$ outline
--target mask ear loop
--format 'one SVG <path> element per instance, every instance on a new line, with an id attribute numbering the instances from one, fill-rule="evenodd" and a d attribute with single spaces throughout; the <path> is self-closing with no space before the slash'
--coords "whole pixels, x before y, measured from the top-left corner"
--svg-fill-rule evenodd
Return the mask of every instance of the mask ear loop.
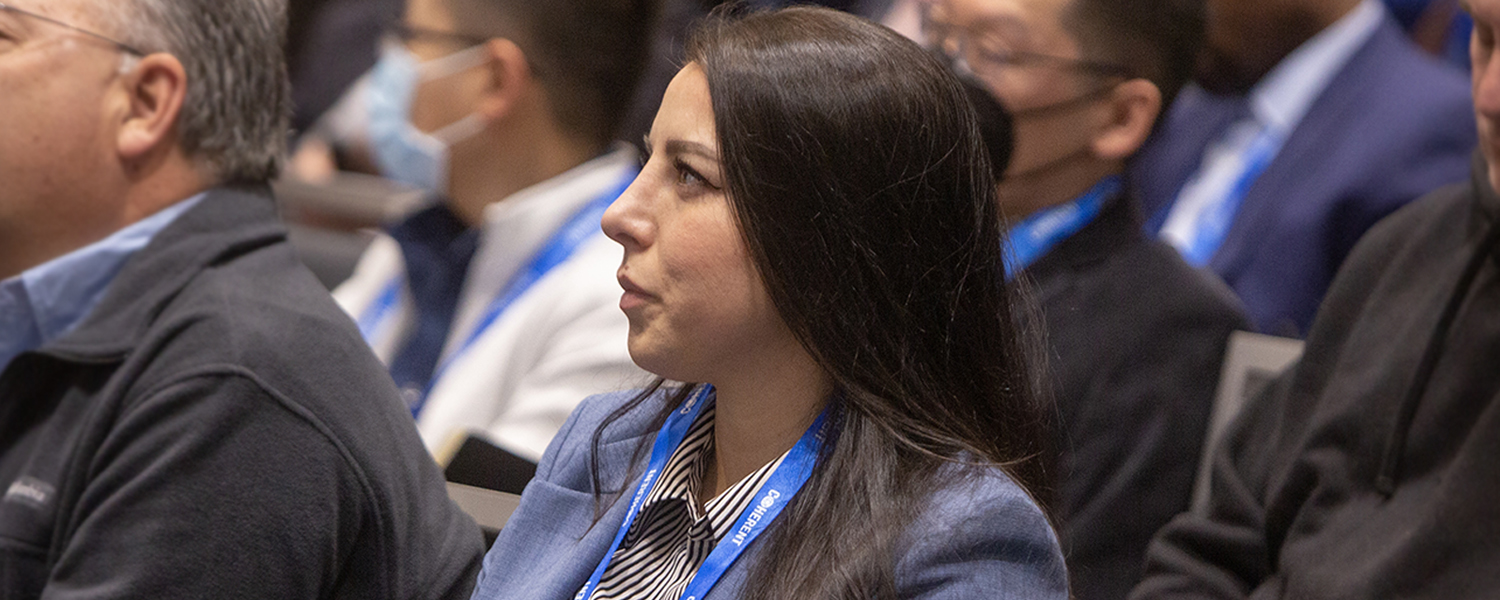
<path id="1" fill-rule="evenodd" d="M 485 45 L 480 44 L 443 57 L 422 63 L 418 67 L 421 81 L 429 81 L 444 78 L 484 64 L 487 60 Z M 476 114 L 471 114 L 463 118 L 428 134 L 432 137 L 451 147 L 458 142 L 478 134 L 487 126 L 483 118 Z"/>
<path id="2" fill-rule="evenodd" d="M 484 119 L 477 114 L 470 114 L 463 118 L 428 134 L 450 147 L 483 131 L 486 126 Z"/>
<path id="3" fill-rule="evenodd" d="M 1068 111 L 1094 102 L 1106 96 L 1117 88 L 1120 83 L 1108 83 L 1079 95 L 1071 98 L 1043 105 L 1010 111 L 1014 118 L 1034 118 Z"/>

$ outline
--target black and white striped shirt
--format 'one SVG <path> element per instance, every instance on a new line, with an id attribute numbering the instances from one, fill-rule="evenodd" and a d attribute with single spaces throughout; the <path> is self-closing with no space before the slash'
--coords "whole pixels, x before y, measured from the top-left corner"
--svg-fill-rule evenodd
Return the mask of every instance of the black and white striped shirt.
<path id="1" fill-rule="evenodd" d="M 684 440 L 669 459 L 606 570 L 590 600 L 678 600 L 696 572 L 717 544 L 733 526 L 738 516 L 751 503 L 762 484 L 782 461 L 785 455 L 753 472 L 712 500 L 701 511 L 696 500 L 704 468 L 713 457 L 713 438 L 714 406 L 707 406 L 693 423 Z"/>

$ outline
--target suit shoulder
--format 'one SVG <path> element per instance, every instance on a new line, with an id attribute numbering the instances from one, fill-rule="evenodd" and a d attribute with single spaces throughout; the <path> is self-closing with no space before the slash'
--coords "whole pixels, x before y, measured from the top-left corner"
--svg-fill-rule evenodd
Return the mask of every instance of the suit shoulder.
<path id="1" fill-rule="evenodd" d="M 1344 88 L 1333 88 L 1334 94 L 1347 95 L 1339 103 L 1348 103 L 1347 109 L 1363 117 L 1363 121 L 1372 124 L 1366 135 L 1385 131 L 1403 136 L 1431 138 L 1458 135 L 1467 139 L 1473 137 L 1471 83 L 1461 71 L 1422 52 L 1403 39 L 1385 41 L 1385 51 L 1369 53 L 1361 59 L 1364 63 L 1357 69 L 1351 68 L 1348 79 L 1336 78 L 1330 85 Z"/>
<path id="2" fill-rule="evenodd" d="M 907 545 L 901 552 L 897 568 L 898 583 L 905 597 L 1067 598 L 1067 573 L 1057 536 L 1045 513 L 1026 491 L 999 468 L 948 465 L 941 475 L 943 483 L 929 497 L 926 505 L 907 531 Z"/>
<path id="3" fill-rule="evenodd" d="M 1249 327 L 1243 304 L 1231 288 L 1221 279 L 1204 270 L 1195 268 L 1188 264 L 1175 249 L 1158 239 L 1147 239 L 1140 250 L 1141 259 L 1157 266 L 1150 271 L 1157 274 L 1160 283 L 1179 295 L 1187 305 L 1196 309 L 1198 313 L 1215 315 L 1219 321 L 1230 322 L 1243 328 Z"/>
<path id="4" fill-rule="evenodd" d="M 1033 526 L 1017 529 L 1039 534 L 1050 534 L 1050 526 L 1044 513 L 1028 491 L 998 467 L 960 465 L 954 464 L 944 467 L 940 475 L 941 485 L 933 491 L 918 523 L 936 530 L 959 528 L 971 521 L 1024 524 Z"/>
<path id="5" fill-rule="evenodd" d="M 578 404 L 547 448 L 539 464 L 537 476 L 572 489 L 589 489 L 585 476 L 590 467 L 596 432 L 598 432 L 601 466 L 614 465 L 622 471 L 629 469 L 629 458 L 637 445 L 630 443 L 650 434 L 668 394 L 660 390 L 645 398 L 641 398 L 642 390 L 630 390 L 605 393 L 587 397 Z"/>
<path id="6" fill-rule="evenodd" d="M 1143 236 L 1107 260 L 1103 277 L 1109 279 L 1108 302 L 1117 311 L 1138 307 L 1137 318 L 1121 321 L 1137 324 L 1167 322 L 1177 329 L 1188 323 L 1217 330 L 1249 327 L 1244 306 L 1232 290 L 1219 278 L 1206 271 L 1194 268 L 1185 262 L 1177 251 L 1163 242 Z"/>
<path id="7" fill-rule="evenodd" d="M 590 396 L 581 401 L 570 419 L 576 421 L 575 426 L 576 431 L 593 432 L 603 425 L 610 416 L 628 406 L 640 397 L 642 390 L 624 390 L 604 393 Z M 663 401 L 663 393 L 658 391 L 610 424 L 610 431 L 603 441 L 608 442 L 635 436 L 644 433 L 654 415 L 654 408 L 660 407 Z"/>

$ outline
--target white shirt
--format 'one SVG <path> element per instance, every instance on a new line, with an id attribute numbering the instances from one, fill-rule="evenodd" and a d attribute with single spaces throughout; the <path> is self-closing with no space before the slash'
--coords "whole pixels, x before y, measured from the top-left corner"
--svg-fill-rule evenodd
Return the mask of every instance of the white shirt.
<path id="1" fill-rule="evenodd" d="M 1386 14 L 1386 8 L 1377 0 L 1363 0 L 1353 10 L 1294 50 L 1254 86 L 1247 96 L 1252 117 L 1236 122 L 1214 143 L 1207 148 L 1199 169 L 1188 181 L 1178 195 L 1160 233 L 1161 238 L 1181 250 L 1194 246 L 1206 215 L 1220 203 L 1228 200 L 1234 186 L 1256 159 L 1255 153 L 1269 152 L 1272 159 L 1334 77 L 1378 29 Z M 1192 85 L 1184 94 L 1203 94 L 1202 89 Z"/>
<path id="2" fill-rule="evenodd" d="M 651 377 L 632 363 L 626 344 L 628 321 L 617 306 L 622 292 L 615 278 L 623 250 L 600 231 L 581 244 L 573 255 L 537 281 L 467 348 L 463 347 L 491 303 L 565 223 L 597 197 L 614 190 L 637 169 L 634 150 L 626 146 L 486 207 L 478 248 L 470 264 L 433 387 L 416 423 L 428 450 L 437 454 L 456 437 L 472 432 L 519 456 L 538 461 L 552 438 L 581 399 L 601 392 L 642 387 Z M 382 234 L 365 253 L 351 278 L 334 292 L 336 300 L 358 320 L 387 287 L 405 276 L 401 250 L 394 240 Z M 372 333 L 372 346 L 381 360 L 390 362 L 409 333 L 414 316 L 405 295 Z"/>

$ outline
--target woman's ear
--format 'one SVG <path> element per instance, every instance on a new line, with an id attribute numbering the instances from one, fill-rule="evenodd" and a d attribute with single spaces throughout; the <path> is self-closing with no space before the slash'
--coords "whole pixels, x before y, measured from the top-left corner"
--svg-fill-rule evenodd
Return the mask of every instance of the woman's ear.
<path id="1" fill-rule="evenodd" d="M 117 151 L 121 157 L 129 161 L 141 159 L 163 147 L 175 145 L 174 131 L 187 91 L 187 78 L 184 67 L 176 57 L 163 53 L 137 58 L 128 55 L 125 60 L 135 62 L 119 79 L 124 98 L 117 136 Z"/>
<path id="2" fill-rule="evenodd" d="M 476 112 L 487 120 L 492 121 L 502 119 L 511 114 L 522 99 L 532 92 L 536 83 L 529 61 L 520 47 L 510 40 L 502 38 L 494 38 L 485 43 L 487 61 L 488 81 L 483 91 Z"/>
<path id="3" fill-rule="evenodd" d="M 1150 81 L 1142 78 L 1135 78 L 1116 85 L 1110 92 L 1104 101 L 1105 120 L 1095 133 L 1091 148 L 1097 157 L 1108 160 L 1124 160 L 1136 153 L 1150 135 L 1161 111 L 1162 97 L 1160 90 Z"/>

